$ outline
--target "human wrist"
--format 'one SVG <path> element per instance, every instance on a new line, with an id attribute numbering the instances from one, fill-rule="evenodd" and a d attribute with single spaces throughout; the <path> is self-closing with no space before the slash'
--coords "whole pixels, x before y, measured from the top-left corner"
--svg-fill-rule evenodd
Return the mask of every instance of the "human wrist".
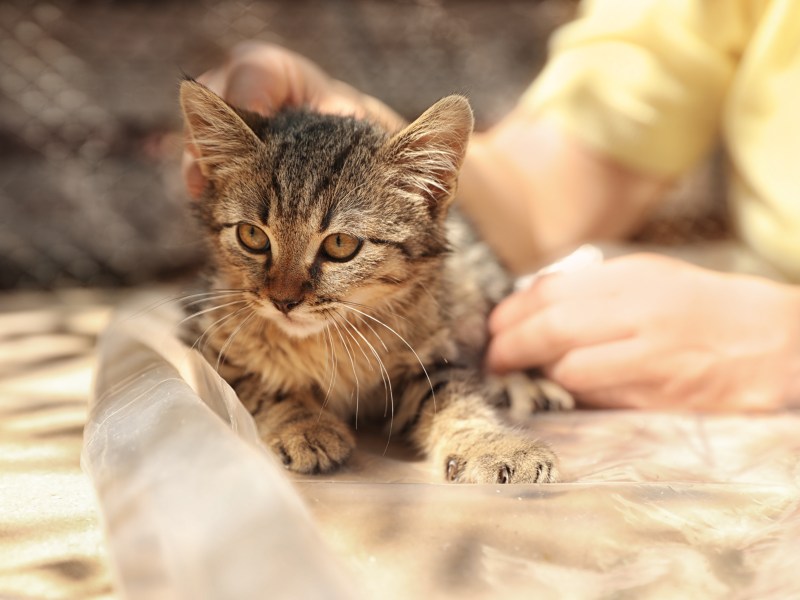
<path id="1" fill-rule="evenodd" d="M 526 272 L 536 265 L 538 250 L 534 242 L 534 237 L 528 227 L 527 208 L 523 199 L 526 193 L 517 173 L 502 161 L 502 157 L 488 142 L 488 134 L 476 132 L 472 136 L 460 174 L 457 198 L 459 207 L 473 223 L 483 238 L 493 249 L 508 268 L 516 272 Z"/>
<path id="2" fill-rule="evenodd" d="M 656 176 L 627 167 L 571 134 L 557 121 L 544 114 L 535 114 L 520 106 L 484 135 L 481 141 L 485 152 L 493 156 L 493 163 L 513 185 L 517 193 L 514 199 L 521 204 L 532 244 L 539 255 L 548 256 L 571 249 L 588 241 L 623 239 L 635 232 L 651 209 L 663 195 L 670 182 Z"/>

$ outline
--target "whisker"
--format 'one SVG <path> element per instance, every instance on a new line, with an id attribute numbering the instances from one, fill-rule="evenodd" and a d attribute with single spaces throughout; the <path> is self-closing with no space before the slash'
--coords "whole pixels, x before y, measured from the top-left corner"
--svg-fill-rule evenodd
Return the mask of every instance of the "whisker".
<path id="1" fill-rule="evenodd" d="M 375 336 L 381 344 L 384 350 L 388 352 L 388 348 L 386 344 L 382 338 L 375 330 L 368 321 L 367 321 L 360 315 L 356 314 L 355 316 L 359 319 L 359 321 L 365 325 Z"/>
<path id="2" fill-rule="evenodd" d="M 452 311 L 444 309 L 439 301 L 428 289 L 423 283 L 417 281 L 417 284 L 430 298 L 435 304 L 438 310 L 442 312 L 451 317 L 452 317 Z"/>
<path id="3" fill-rule="evenodd" d="M 180 302 L 192 298 L 196 298 L 202 296 L 215 296 L 218 294 L 224 294 L 243 293 L 248 290 L 231 289 L 229 290 L 217 290 L 206 292 L 187 294 L 182 293 L 175 296 L 168 296 L 155 301 L 151 303 L 139 310 L 128 316 L 123 320 L 127 321 L 139 317 L 148 312 L 150 312 L 170 302 Z"/>
<path id="4" fill-rule="evenodd" d="M 230 306 L 239 305 L 239 304 L 248 303 L 248 299 L 239 300 L 230 302 L 220 305 L 210 307 L 191 314 L 186 317 L 177 323 L 177 327 L 188 321 L 192 319 L 217 310 Z"/>
<path id="5" fill-rule="evenodd" d="M 348 325 L 352 327 L 352 325 L 345 317 L 334 312 L 332 316 L 335 318 L 337 316 L 341 319 L 340 324 L 344 324 L 344 330 L 348 335 L 356 344 L 367 362 L 370 368 L 370 370 L 374 371 L 373 365 L 363 348 L 357 340 L 353 336 L 348 329 Z"/>
<path id="6" fill-rule="evenodd" d="M 355 394 L 356 398 L 355 428 L 357 431 L 358 423 L 359 400 L 360 386 L 354 359 L 352 354 L 346 343 L 345 339 L 342 335 L 339 326 L 334 319 L 330 322 L 333 324 L 345 350 L 350 360 L 356 384 Z"/>
<path id="7" fill-rule="evenodd" d="M 244 319 L 228 337 L 219 352 L 215 368 L 218 373 L 223 357 L 232 343 L 235 337 L 257 313 L 256 310 L 251 308 L 251 313 L 246 317 Z"/>
<path id="8" fill-rule="evenodd" d="M 213 296 L 221 294 L 241 294 L 250 291 L 244 288 L 232 288 L 228 289 L 224 288 L 206 290 L 205 292 L 199 292 L 188 294 L 184 294 L 173 297 L 174 300 L 186 300 L 208 296 Z"/>
<path id="9" fill-rule="evenodd" d="M 333 385 L 334 384 L 337 372 L 338 362 L 332 338 L 330 333 L 330 329 L 327 326 L 324 330 L 325 334 L 326 346 L 329 350 L 329 355 L 331 370 L 328 387 L 322 404 L 318 418 L 318 423 L 321 418 L 324 410 L 327 405 Z"/>
<path id="10" fill-rule="evenodd" d="M 243 296 L 244 292 L 224 292 L 222 293 L 217 293 L 213 295 L 205 295 L 189 302 L 186 302 L 182 305 L 185 307 L 189 307 L 193 306 L 207 302 L 211 300 L 217 300 L 228 297 L 239 297 Z M 181 300 L 188 300 L 188 298 L 185 298 Z"/>
<path id="11" fill-rule="evenodd" d="M 374 309 L 374 307 L 367 305 L 350 301 L 344 300 L 338 300 L 339 303 L 352 306 L 361 308 L 367 310 Z M 411 323 L 409 319 L 401 315 L 399 315 L 394 311 L 390 309 L 390 311 L 393 317 L 400 319 L 408 323 Z"/>
<path id="12" fill-rule="evenodd" d="M 382 321 L 356 308 L 345 304 L 343 307 L 349 310 L 354 311 L 375 322 L 382 326 L 392 333 L 407 346 L 414 355 L 421 367 L 429 384 L 431 390 L 434 407 L 434 413 L 437 409 L 434 386 L 425 366 L 417 353 L 407 340 L 401 336 L 398 332 Z"/>
<path id="13" fill-rule="evenodd" d="M 387 441 L 384 451 L 385 456 L 390 443 L 393 429 L 394 406 L 393 397 L 393 391 L 389 374 L 378 352 L 365 336 L 361 333 L 356 326 L 345 319 L 345 323 L 349 325 L 353 330 L 367 345 L 378 362 L 382 379 L 384 384 L 386 401 L 384 415 L 384 419 L 387 415 L 388 407 L 391 406 L 391 415 Z"/>
<path id="14" fill-rule="evenodd" d="M 372 344 L 359 330 L 356 326 L 343 316 L 341 316 L 346 326 L 348 326 L 365 342 L 378 362 L 381 375 L 383 379 L 385 371 L 387 378 L 388 376 L 388 372 L 378 353 Z M 363 318 L 356 314 L 355 316 L 363 323 L 369 327 L 383 345 L 384 349 L 388 351 L 388 349 L 382 340 Z M 372 368 L 372 363 L 368 358 L 362 348 L 362 352 L 370 365 L 371 370 Z M 384 417 L 387 417 L 388 405 L 388 398 L 387 401 L 387 406 L 385 409 Z M 386 381 L 384 378 L 384 384 L 386 387 Z M 359 346 L 362 346 L 356 340 Z"/>
<path id="15" fill-rule="evenodd" d="M 370 371 L 374 371 L 373 365 L 359 341 L 354 337 L 347 326 L 354 327 L 344 316 L 334 312 L 333 317 L 338 316 L 342 320 L 342 324 L 345 332 L 353 341 L 359 349 L 364 357 L 366 362 L 370 369 Z M 358 406 L 358 399 L 357 397 L 356 412 L 356 424 L 357 426 Z M 383 373 L 381 370 L 381 375 L 383 378 Z M 355 331 L 360 334 L 357 329 Z"/>
<path id="16" fill-rule="evenodd" d="M 212 330 L 215 328 L 220 327 L 228 320 L 234 318 L 242 312 L 250 308 L 249 304 L 231 313 L 230 312 L 214 322 L 208 327 L 204 331 L 193 344 L 191 348 L 200 350 L 199 346 L 203 343 L 204 338 L 208 339 Z"/>

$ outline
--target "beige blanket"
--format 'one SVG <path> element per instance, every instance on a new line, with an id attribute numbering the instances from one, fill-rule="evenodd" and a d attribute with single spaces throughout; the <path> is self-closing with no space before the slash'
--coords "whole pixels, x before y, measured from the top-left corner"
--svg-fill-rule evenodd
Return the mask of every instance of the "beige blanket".
<path id="1" fill-rule="evenodd" d="M 113 295 L 96 292 L 67 292 L 55 294 L 16 293 L 0 297 L 0 599 L 60 598 L 89 599 L 114 597 L 95 496 L 90 482 L 80 470 L 79 460 L 94 363 L 95 337 L 107 323 L 111 307 L 116 301 Z"/>
<path id="2" fill-rule="evenodd" d="M 455 486 L 439 484 L 439 471 L 393 442 L 386 456 L 381 433 L 361 434 L 359 451 L 350 467 L 333 479 L 298 478 L 291 482 L 251 440 L 246 420 L 233 405 L 201 396 L 223 385 L 208 374 L 180 365 L 169 384 L 199 391 L 196 401 L 176 387 L 142 387 L 120 409 L 113 402 L 138 380 L 106 382 L 104 399 L 112 409 L 95 422 L 94 456 L 103 460 L 89 464 L 100 493 L 100 508 L 78 461 L 94 362 L 94 337 L 105 325 L 119 297 L 100 293 L 75 292 L 56 295 L 11 295 L 0 300 L 1 371 L 0 392 L 0 532 L 0 598 L 110 598 L 124 590 L 129 597 L 247 598 L 247 585 L 259 585 L 257 597 L 291 597 L 299 576 L 310 582 L 304 590 L 328 590 L 327 597 L 608 598 L 800 598 L 800 579 L 795 566 L 800 555 L 800 415 L 791 412 L 757 416 L 713 416 L 635 412 L 579 412 L 533 416 L 520 425 L 551 443 L 561 456 L 566 483 L 546 486 Z M 204 459 L 199 446 L 188 452 L 179 445 L 195 423 L 206 423 L 203 446 L 214 456 L 237 457 L 219 464 Z M 125 440 L 99 435 L 111 426 L 132 423 L 150 410 L 155 426 L 127 429 Z M 129 323 L 111 332 L 117 350 L 125 350 L 144 330 Z M 162 340 L 146 351 L 155 362 L 177 349 L 167 326 Z M 151 452 L 129 446 L 146 436 L 166 441 Z M 254 499 L 254 511 L 230 509 L 246 498 Z M 112 361 L 118 366 L 142 348 Z M 150 311 L 152 327 L 164 324 Z"/>

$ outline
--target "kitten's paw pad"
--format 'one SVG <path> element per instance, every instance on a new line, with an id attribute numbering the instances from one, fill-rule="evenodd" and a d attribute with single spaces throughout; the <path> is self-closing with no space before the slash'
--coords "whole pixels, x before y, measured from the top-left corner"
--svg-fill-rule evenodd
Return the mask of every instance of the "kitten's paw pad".
<path id="1" fill-rule="evenodd" d="M 293 423 L 287 426 L 269 442 L 270 447 L 287 468 L 298 473 L 317 474 L 330 472 L 342 465 L 348 459 L 355 447 L 355 441 L 351 432 L 344 424 L 333 420 L 319 420 L 315 417 Z"/>
<path id="2" fill-rule="evenodd" d="M 448 481 L 463 483 L 486 483 L 495 484 L 518 483 L 554 483 L 559 481 L 557 456 L 546 446 L 526 439 L 524 444 L 516 444 L 516 449 L 499 449 L 495 452 L 476 453 L 474 457 L 449 455 L 445 462 L 445 473 Z"/>

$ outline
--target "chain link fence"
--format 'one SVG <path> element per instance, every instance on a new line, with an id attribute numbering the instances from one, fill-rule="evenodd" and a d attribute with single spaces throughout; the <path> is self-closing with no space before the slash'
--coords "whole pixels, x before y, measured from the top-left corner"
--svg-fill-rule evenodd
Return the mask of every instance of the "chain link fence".
<path id="1" fill-rule="evenodd" d="M 115 286 L 162 280 L 190 273 L 201 257 L 178 170 L 182 139 L 176 92 L 182 71 L 195 76 L 224 59 L 226 49 L 240 41 L 257 39 L 279 43 L 310 57 L 333 75 L 387 102 L 408 118 L 416 116 L 437 99 L 454 91 L 469 94 L 481 128 L 507 113 L 543 64 L 550 32 L 573 15 L 576 3 L 570 0 L 506 0 L 491 3 L 478 0 L 421 0 L 145 1 L 54 0 L 49 2 L 6 0 L 0 4 L 0 288 L 50 288 L 70 285 Z"/>

